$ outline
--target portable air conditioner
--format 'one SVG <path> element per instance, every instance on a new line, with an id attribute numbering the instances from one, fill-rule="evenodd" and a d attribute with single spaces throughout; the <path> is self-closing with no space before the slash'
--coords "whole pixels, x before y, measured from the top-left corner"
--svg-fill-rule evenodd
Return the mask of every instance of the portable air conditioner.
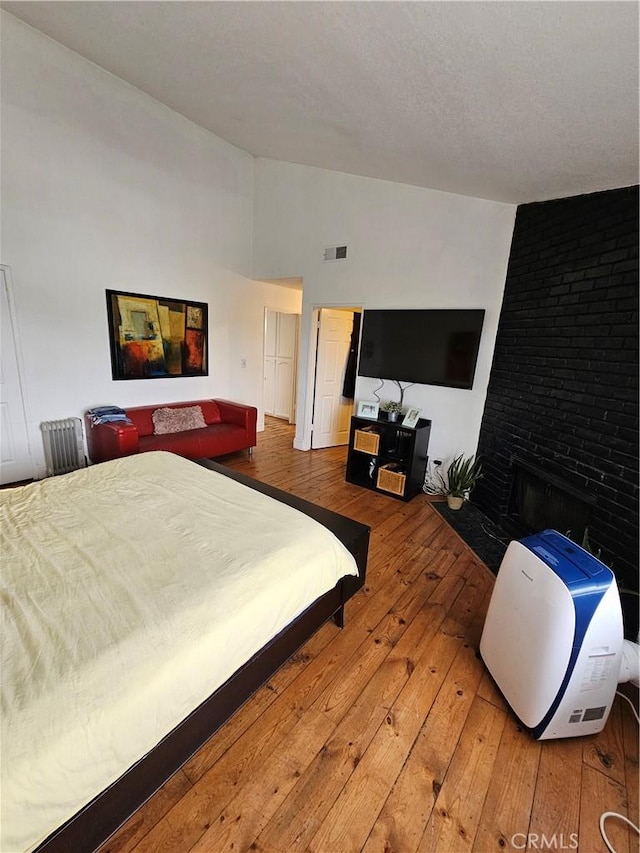
<path id="1" fill-rule="evenodd" d="M 510 543 L 499 570 L 487 614 L 480 645 L 481 656 L 502 693 L 519 719 L 538 740 L 597 733 L 604 728 L 615 694 L 619 679 L 624 647 L 622 613 L 617 585 L 612 570 L 558 531 L 546 531 Z"/>

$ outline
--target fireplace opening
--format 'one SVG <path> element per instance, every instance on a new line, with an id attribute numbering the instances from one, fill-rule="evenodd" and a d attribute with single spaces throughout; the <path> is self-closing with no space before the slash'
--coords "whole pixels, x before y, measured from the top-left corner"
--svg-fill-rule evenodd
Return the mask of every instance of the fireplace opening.
<path id="1" fill-rule="evenodd" d="M 514 531 L 534 533 L 550 527 L 568 536 L 577 543 L 582 543 L 588 528 L 592 508 L 597 502 L 593 496 L 581 491 L 557 475 L 543 470 L 520 458 L 513 456 L 514 476 L 508 515 Z"/>

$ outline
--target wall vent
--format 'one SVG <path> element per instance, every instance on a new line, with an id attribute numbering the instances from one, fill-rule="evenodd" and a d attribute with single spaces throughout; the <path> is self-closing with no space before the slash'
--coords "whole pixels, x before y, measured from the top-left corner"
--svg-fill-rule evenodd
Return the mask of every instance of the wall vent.
<path id="1" fill-rule="evenodd" d="M 325 262 L 330 261 L 335 261 L 346 260 L 348 248 L 345 244 L 341 246 L 328 247 L 324 249 L 324 254 L 323 258 Z"/>
<path id="2" fill-rule="evenodd" d="M 80 418 L 68 418 L 68 419 L 49 421 L 40 424 L 43 440 L 47 477 L 71 472 L 87 466 L 87 462 L 84 452 L 82 423 Z"/>

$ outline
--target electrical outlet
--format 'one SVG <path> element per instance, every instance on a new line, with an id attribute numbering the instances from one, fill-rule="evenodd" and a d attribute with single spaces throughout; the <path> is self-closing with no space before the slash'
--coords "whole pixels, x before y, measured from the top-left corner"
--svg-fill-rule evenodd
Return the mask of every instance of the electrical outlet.
<path id="1" fill-rule="evenodd" d="M 240 367 L 242 368 L 246 368 L 247 366 L 247 359 L 245 358 L 241 358 L 240 361 Z"/>

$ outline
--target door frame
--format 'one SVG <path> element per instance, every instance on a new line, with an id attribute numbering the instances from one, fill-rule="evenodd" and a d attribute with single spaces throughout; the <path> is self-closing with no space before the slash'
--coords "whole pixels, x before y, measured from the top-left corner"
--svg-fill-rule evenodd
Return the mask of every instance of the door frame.
<path id="1" fill-rule="evenodd" d="M 313 411 L 315 396 L 315 381 L 320 310 L 324 308 L 348 311 L 364 311 L 363 306 L 355 306 L 351 303 L 347 304 L 332 303 L 317 303 L 312 306 L 309 327 L 309 340 L 306 370 L 306 391 L 303 415 L 303 427 L 299 442 L 294 442 L 294 448 L 302 450 L 311 450 L 311 441 L 313 421 Z"/>
<path id="2" fill-rule="evenodd" d="M 0 273 L 4 278 L 4 284 L 6 288 L 9 318 L 12 332 L 12 343 L 14 350 L 18 375 L 18 383 L 20 391 L 20 407 L 25 425 L 27 447 L 32 475 L 32 479 L 36 479 L 36 468 L 29 425 L 30 421 L 28 399 L 24 379 L 25 373 L 20 334 L 15 303 L 14 291 L 10 265 L 0 263 Z"/>

